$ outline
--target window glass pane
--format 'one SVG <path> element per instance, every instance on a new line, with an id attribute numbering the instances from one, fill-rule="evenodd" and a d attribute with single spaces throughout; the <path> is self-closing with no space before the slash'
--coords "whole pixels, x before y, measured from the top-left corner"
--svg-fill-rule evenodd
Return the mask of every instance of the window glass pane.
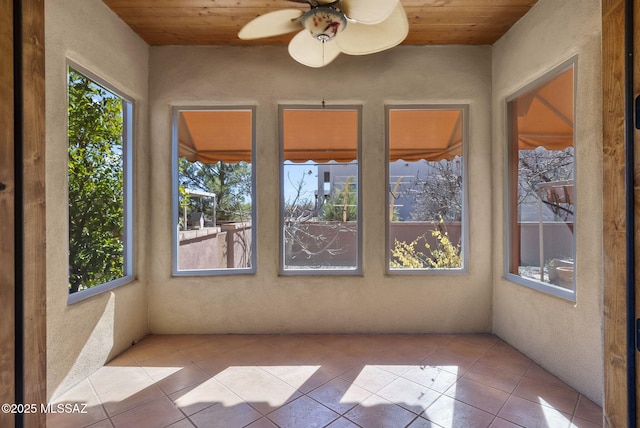
<path id="1" fill-rule="evenodd" d="M 253 267 L 253 157 L 254 113 L 252 109 L 239 108 L 215 110 L 177 110 L 174 117 L 177 122 L 177 156 L 175 168 L 177 168 L 177 194 L 175 217 L 177 234 L 175 257 L 176 273 L 250 272 Z"/>
<path id="2" fill-rule="evenodd" d="M 282 180 L 282 271 L 342 271 L 346 270 L 357 271 L 359 267 L 359 178 L 358 157 L 359 135 L 359 110 L 344 108 L 306 109 L 281 109 L 283 149 Z"/>
<path id="3" fill-rule="evenodd" d="M 464 134 L 464 110 L 460 108 L 444 109 L 413 107 L 387 108 L 388 119 L 388 217 L 389 269 L 396 271 L 427 269 L 461 269 L 463 265 L 463 253 L 464 165 L 463 158 Z"/>
<path id="4" fill-rule="evenodd" d="M 509 236 L 508 273 L 523 279 L 552 287 L 574 291 L 574 233 L 575 205 L 574 172 L 574 70 L 572 65 L 514 98 L 508 104 L 510 133 L 509 137 Z"/>
<path id="5" fill-rule="evenodd" d="M 69 221 L 69 293 L 71 294 L 124 278 L 132 272 L 128 256 L 129 252 L 128 235 L 130 205 L 127 196 L 130 144 L 127 140 L 129 135 L 131 104 L 119 96 L 83 74 L 69 67 L 68 72 L 68 199 Z"/>

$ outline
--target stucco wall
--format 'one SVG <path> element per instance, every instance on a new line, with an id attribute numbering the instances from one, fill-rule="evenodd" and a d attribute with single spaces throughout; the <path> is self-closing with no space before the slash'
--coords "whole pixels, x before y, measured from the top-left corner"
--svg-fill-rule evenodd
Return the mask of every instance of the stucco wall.
<path id="1" fill-rule="evenodd" d="M 600 0 L 540 0 L 493 48 L 493 188 L 493 244 L 494 287 L 493 298 L 493 331 L 596 402 L 601 403 L 603 395 L 602 292 L 603 285 L 602 264 L 602 183 L 601 45 Z M 577 210 L 576 223 L 576 253 L 577 297 L 575 304 L 504 280 L 504 225 L 505 116 L 505 98 L 577 53 L 577 79 L 575 132 Z"/>
<path id="2" fill-rule="evenodd" d="M 245 47 L 173 47 L 151 47 L 150 72 L 150 114 L 152 211 L 150 245 L 149 319 L 151 331 L 155 333 L 362 332 L 450 332 L 491 331 L 491 152 L 490 147 L 491 47 L 441 47 L 403 46 L 378 54 L 359 57 L 342 56 L 323 69 L 307 68 L 291 60 L 285 46 Z M 257 271 L 256 275 L 171 278 L 171 107 L 176 105 L 222 106 L 231 104 L 257 105 Z M 384 272 L 385 252 L 384 220 L 386 197 L 384 142 L 384 103 L 469 104 L 469 185 L 470 243 L 468 275 L 387 276 Z M 361 158 L 363 199 L 363 276 L 278 276 L 279 180 L 278 103 L 320 105 L 323 99 L 329 104 L 363 104 L 363 148 Z"/>
<path id="3" fill-rule="evenodd" d="M 49 398 L 62 392 L 103 365 L 106 361 L 124 350 L 148 331 L 145 286 L 140 280 L 90 299 L 68 305 L 67 235 L 67 156 L 66 115 L 67 101 L 66 75 L 67 57 L 134 99 L 135 103 L 135 142 L 134 155 L 138 160 L 147 158 L 147 127 L 148 47 L 99 0 L 57 0 L 45 2 L 46 100 L 46 115 L 47 293 L 47 392 Z M 135 205 L 135 220 L 136 276 L 144 277 L 145 234 L 144 219 L 147 214 L 147 192 L 136 192 Z M 147 184 L 148 162 L 138 161 L 135 168 L 135 187 L 143 190 Z"/>

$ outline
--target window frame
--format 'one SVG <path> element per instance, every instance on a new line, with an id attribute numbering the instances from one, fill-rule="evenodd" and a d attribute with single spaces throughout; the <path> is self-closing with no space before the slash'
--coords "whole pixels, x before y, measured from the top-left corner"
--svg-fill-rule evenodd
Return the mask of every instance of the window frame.
<path id="1" fill-rule="evenodd" d="M 576 152 L 577 130 L 577 93 L 578 71 L 578 56 L 576 55 L 571 58 L 551 68 L 510 95 L 505 98 L 504 105 L 505 141 L 506 147 L 504 159 L 504 216 L 504 272 L 505 280 L 537 291 L 576 303 L 577 285 L 577 249 L 578 211 L 577 207 L 578 161 Z M 552 284 L 523 277 L 509 271 L 512 261 L 513 217 L 518 212 L 514 213 L 511 198 L 511 190 L 513 174 L 510 168 L 514 152 L 512 137 L 514 130 L 512 120 L 512 103 L 524 94 L 551 81 L 570 69 L 573 73 L 573 147 L 574 151 L 573 168 L 573 196 L 575 209 L 573 215 L 573 247 L 574 269 L 572 288 L 568 289 Z"/>
<path id="2" fill-rule="evenodd" d="M 257 186 L 256 173 L 257 169 L 256 158 L 256 105 L 204 105 L 200 106 L 186 105 L 172 105 L 171 124 L 172 134 L 171 143 L 171 173 L 172 177 L 171 196 L 172 214 L 171 219 L 172 241 L 172 276 L 177 277 L 204 276 L 249 275 L 255 274 L 257 270 L 257 213 L 256 206 Z M 197 111 L 201 112 L 208 111 L 251 111 L 251 175 L 251 217 L 252 221 L 251 232 L 251 266 L 247 268 L 201 269 L 178 270 L 178 231 L 176 227 L 179 223 L 180 208 L 179 203 L 179 173 L 178 169 L 179 149 L 179 114 L 184 111 Z"/>
<path id="3" fill-rule="evenodd" d="M 66 63 L 67 95 L 66 100 L 67 110 L 66 115 L 67 151 L 69 146 L 68 136 L 69 124 L 69 85 L 68 81 L 70 68 L 83 75 L 97 85 L 117 96 L 122 100 L 123 154 L 123 247 L 123 276 L 87 289 L 78 291 L 68 295 L 67 304 L 73 304 L 132 282 L 135 280 L 134 241 L 134 203 L 133 199 L 134 187 L 134 165 L 135 160 L 133 147 L 135 143 L 134 139 L 135 131 L 135 112 L 136 108 L 134 98 L 129 96 L 96 74 L 74 61 L 67 59 Z M 68 207 L 68 199 L 69 176 L 67 171 L 66 179 L 67 205 Z M 69 232 L 67 224 L 67 253 L 69 253 Z M 67 219 L 69 219 L 69 213 L 67 207 Z M 67 267 L 70 259 L 67 255 Z"/>
<path id="4" fill-rule="evenodd" d="M 362 178 L 362 122 L 363 106 L 359 104 L 326 104 L 321 105 L 307 104 L 278 104 L 279 162 L 279 187 L 278 191 L 279 197 L 279 265 L 278 270 L 280 276 L 363 276 L 362 262 L 363 258 L 362 252 L 362 209 L 363 201 Z M 358 203 L 357 210 L 356 241 L 356 268 L 328 269 L 285 269 L 284 218 L 285 211 L 284 184 L 284 164 L 285 160 L 284 147 L 284 110 L 340 110 L 355 111 L 357 115 L 357 199 Z"/>
<path id="5" fill-rule="evenodd" d="M 385 273 L 390 276 L 401 275 L 468 275 L 469 257 L 469 223 L 468 208 L 469 204 L 468 175 L 469 119 L 469 104 L 385 104 L 385 181 L 384 186 L 385 200 Z M 407 268 L 403 269 L 397 268 L 391 268 L 390 263 L 391 259 L 390 254 L 390 226 L 391 220 L 389 214 L 390 193 L 389 189 L 390 159 L 390 114 L 391 110 L 460 110 L 462 114 L 462 166 L 463 170 L 462 183 L 461 249 L 462 263 L 461 268 Z"/>

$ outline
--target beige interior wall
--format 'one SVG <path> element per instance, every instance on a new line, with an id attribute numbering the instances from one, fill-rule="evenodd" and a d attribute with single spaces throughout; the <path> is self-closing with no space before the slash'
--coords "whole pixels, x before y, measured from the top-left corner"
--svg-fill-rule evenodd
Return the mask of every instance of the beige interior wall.
<path id="1" fill-rule="evenodd" d="M 538 4 L 501 39 L 493 46 L 493 165 L 493 264 L 494 268 L 493 321 L 494 332 L 596 402 L 601 403 L 603 395 L 603 376 L 602 295 L 603 285 L 602 262 L 602 139 L 601 86 L 601 17 L 599 0 L 540 0 Z M 505 222 L 504 212 L 505 128 L 505 98 L 576 54 L 578 54 L 575 132 L 577 210 L 576 221 L 576 259 L 577 299 L 576 303 L 557 298 L 504 280 L 504 239 Z"/>
<path id="2" fill-rule="evenodd" d="M 150 65 L 150 137 L 152 142 L 150 191 L 153 196 L 149 256 L 149 320 L 153 333 L 428 332 L 490 331 L 491 327 L 491 151 L 490 147 L 491 47 L 441 47 L 403 46 L 373 55 L 358 57 L 341 56 L 323 70 L 304 67 L 290 58 L 285 47 L 152 47 Z M 171 107 L 177 105 L 223 106 L 232 104 L 257 105 L 257 271 L 256 275 L 180 277 L 171 277 Z M 361 158 L 363 198 L 363 276 L 278 276 L 279 178 L 278 103 L 320 105 L 323 99 L 329 104 L 363 104 L 363 149 Z M 470 231 L 469 271 L 464 275 L 385 275 L 385 208 L 386 204 L 384 107 L 385 103 L 469 104 L 470 132 L 468 159 Z"/>
<path id="3" fill-rule="evenodd" d="M 140 39 L 98 0 L 58 0 L 45 2 L 46 78 L 46 189 L 47 221 L 47 394 L 49 398 L 64 391 L 131 345 L 132 341 L 142 337 L 148 332 L 145 284 L 139 279 L 115 290 L 68 306 L 67 211 L 66 66 L 67 57 L 135 100 L 136 129 L 134 151 L 138 161 L 135 170 L 135 216 L 136 276 L 144 278 L 146 239 L 147 191 L 148 162 L 140 161 L 148 157 L 147 136 L 148 46 Z"/>

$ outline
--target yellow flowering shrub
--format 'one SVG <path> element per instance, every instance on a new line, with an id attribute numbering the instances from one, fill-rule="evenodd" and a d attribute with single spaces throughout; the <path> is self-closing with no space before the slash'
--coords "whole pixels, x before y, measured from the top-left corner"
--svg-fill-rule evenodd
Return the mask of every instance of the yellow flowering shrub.
<path id="1" fill-rule="evenodd" d="M 408 268 L 412 269 L 431 268 L 435 269 L 458 268 L 462 267 L 462 260 L 460 244 L 453 244 L 450 239 L 446 230 L 443 233 L 438 227 L 430 233 L 436 240 L 436 245 L 432 247 L 426 240 L 424 236 L 421 236 L 409 243 L 402 241 L 395 240 L 394 247 L 391 252 L 392 258 L 389 265 L 393 268 Z M 417 249 L 418 243 L 424 240 L 424 246 L 428 253 L 428 255 Z M 445 223 L 440 218 L 440 224 Z"/>

